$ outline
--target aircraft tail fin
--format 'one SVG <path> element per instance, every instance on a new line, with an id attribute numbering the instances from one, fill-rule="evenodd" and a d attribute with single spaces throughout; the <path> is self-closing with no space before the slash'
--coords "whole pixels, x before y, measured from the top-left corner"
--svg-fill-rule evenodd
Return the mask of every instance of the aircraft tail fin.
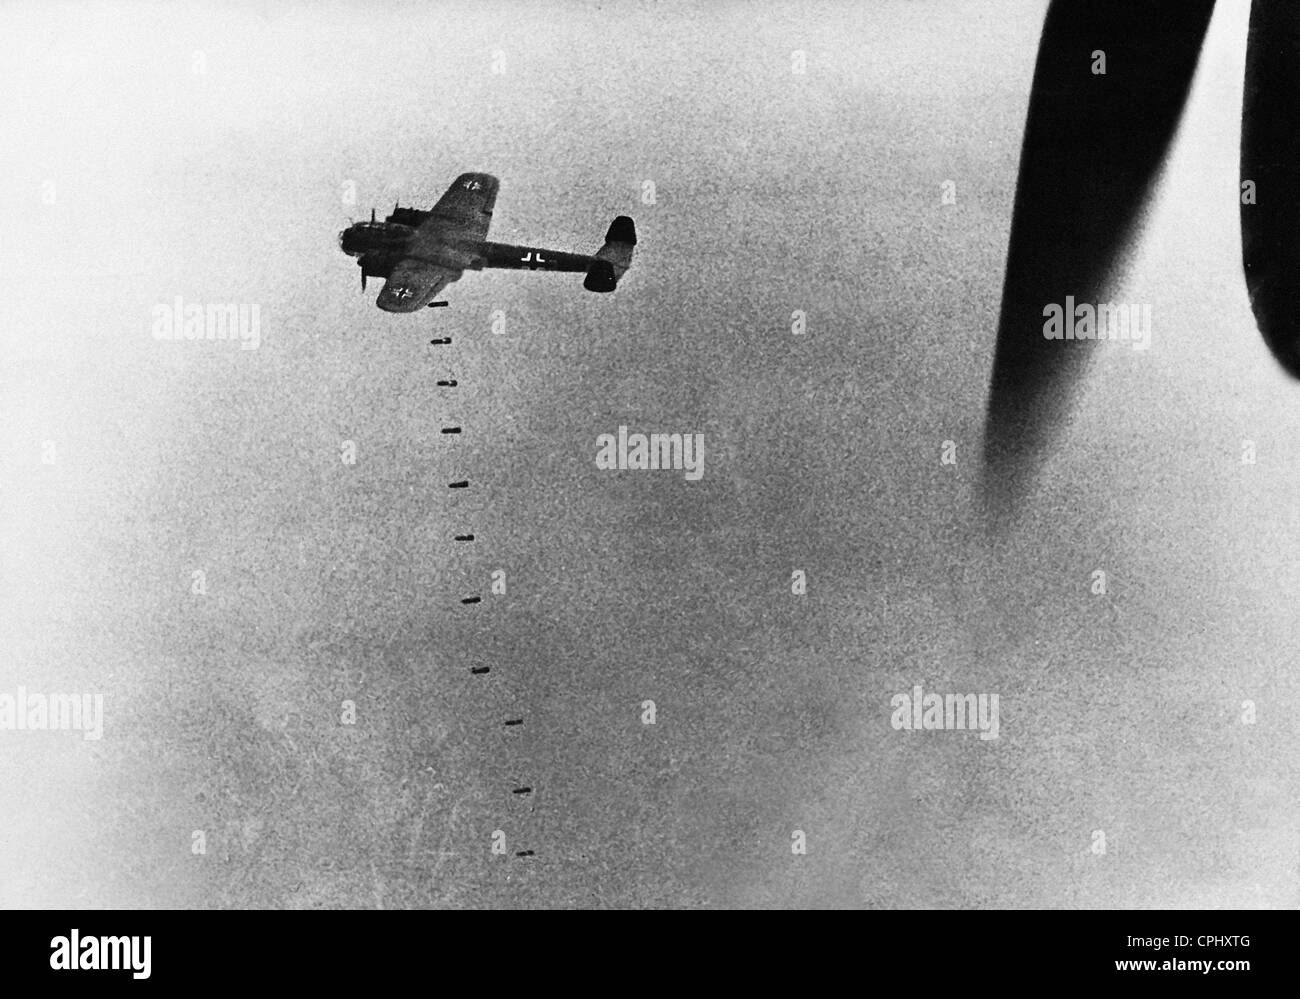
<path id="1" fill-rule="evenodd" d="M 595 292 L 612 292 L 631 264 L 634 248 L 637 241 L 634 223 L 630 217 L 618 216 L 611 224 L 607 232 L 604 244 L 596 254 L 584 281 L 584 289 Z"/>

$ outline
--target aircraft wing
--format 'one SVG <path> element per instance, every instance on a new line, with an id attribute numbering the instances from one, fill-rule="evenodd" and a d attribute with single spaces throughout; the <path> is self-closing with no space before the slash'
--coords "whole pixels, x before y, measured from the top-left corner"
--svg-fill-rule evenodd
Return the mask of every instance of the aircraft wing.
<path id="1" fill-rule="evenodd" d="M 498 178 L 482 173 L 467 173 L 459 176 L 431 210 L 425 225 L 432 224 L 444 235 L 471 239 L 479 241 L 486 239 L 499 186 Z"/>
<path id="2" fill-rule="evenodd" d="M 415 312 L 427 306 L 445 286 L 461 277 L 461 272 L 426 261 L 407 257 L 395 265 L 376 301 L 377 306 L 384 311 L 399 313 Z"/>

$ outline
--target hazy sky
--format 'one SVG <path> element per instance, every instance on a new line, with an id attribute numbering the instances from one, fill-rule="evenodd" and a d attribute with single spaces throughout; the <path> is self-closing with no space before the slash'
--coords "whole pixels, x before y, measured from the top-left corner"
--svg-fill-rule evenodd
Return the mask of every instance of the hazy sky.
<path id="1" fill-rule="evenodd" d="M 1300 813 L 1294 662 L 1300 388 L 1280 374 L 1255 331 L 1240 272 L 1236 188 L 1245 5 L 1221 0 L 1179 138 L 1117 299 L 1152 305 L 1153 348 L 1100 350 L 1061 445 L 1011 531 L 992 538 L 976 510 L 980 442 L 1019 151 L 1044 2 L 879 0 L 822 4 L 9 5 L 0 11 L 4 191 L 0 534 L 0 694 L 26 689 L 104 694 L 104 735 L 0 731 L 0 905 L 179 906 L 1294 906 Z M 428 208 L 461 171 L 499 176 L 493 239 L 592 253 L 614 215 L 635 217 L 641 244 L 616 294 L 587 294 L 578 275 L 473 272 L 447 290 L 452 307 L 413 317 L 380 313 L 334 239 L 349 220 L 400 202 Z M 619 429 L 704 434 L 705 476 L 597 469 L 596 436 Z M 1001 735 L 893 729 L 890 698 L 919 684 L 928 692 L 999 694 Z M 153 339 L 153 307 L 174 301 L 258 305 L 260 346 Z M 506 596 L 488 593 L 494 569 L 506 571 Z M 807 595 L 790 594 L 793 569 L 807 572 Z M 790 334 L 792 311 L 807 313 L 807 335 Z"/>

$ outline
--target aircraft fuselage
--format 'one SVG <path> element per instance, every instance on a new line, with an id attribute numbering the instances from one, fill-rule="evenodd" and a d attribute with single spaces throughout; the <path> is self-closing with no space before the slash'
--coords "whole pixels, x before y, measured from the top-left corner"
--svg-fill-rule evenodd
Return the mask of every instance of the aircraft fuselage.
<path id="1" fill-rule="evenodd" d="M 396 207 L 386 220 L 355 223 L 339 234 L 339 245 L 344 252 L 356 258 L 361 269 L 363 290 L 368 276 L 387 280 L 375 303 L 388 312 L 413 313 L 432 303 L 440 291 L 468 271 L 490 268 L 586 272 L 585 288 L 599 292 L 611 292 L 630 264 L 636 237 L 632 220 L 622 215 L 610 226 L 604 245 L 594 256 L 486 241 L 499 182 L 491 174 L 463 173 L 430 211 Z"/>

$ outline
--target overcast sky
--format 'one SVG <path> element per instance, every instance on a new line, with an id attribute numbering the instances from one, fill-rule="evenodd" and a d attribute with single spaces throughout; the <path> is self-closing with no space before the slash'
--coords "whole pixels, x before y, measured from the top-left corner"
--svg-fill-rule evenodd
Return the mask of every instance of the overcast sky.
<path id="1" fill-rule="evenodd" d="M 1100 350 L 1068 429 L 1011 530 L 994 538 L 977 512 L 978 458 L 1023 124 L 1044 2 L 876 0 L 869 4 L 8 5 L 0 12 L 4 239 L 0 688 L 104 694 L 104 736 L 0 731 L 0 905 L 185 906 L 1275 906 L 1297 904 L 1296 618 L 1300 389 L 1280 373 L 1255 331 L 1241 277 L 1236 195 L 1244 5 L 1220 3 L 1181 131 L 1117 298 L 1153 306 L 1153 348 Z M 473 272 L 447 290 L 450 308 L 413 316 L 380 313 L 335 238 L 348 221 L 401 202 L 427 208 L 461 171 L 500 177 L 492 239 L 593 253 L 614 215 L 633 215 L 641 237 L 633 267 L 613 296 L 583 292 L 580 275 Z M 927 691 L 1000 695 L 1000 737 L 893 729 L 890 698 L 919 684 Z M 596 438 L 619 429 L 704 434 L 704 476 L 597 469 Z M 153 308 L 175 300 L 259 306 L 260 346 L 154 339 Z"/>

